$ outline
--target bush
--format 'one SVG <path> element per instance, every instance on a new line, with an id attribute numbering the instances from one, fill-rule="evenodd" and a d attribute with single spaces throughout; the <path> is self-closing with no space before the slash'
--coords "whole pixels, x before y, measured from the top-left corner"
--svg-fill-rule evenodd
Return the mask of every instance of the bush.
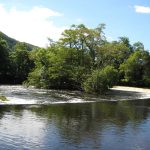
<path id="1" fill-rule="evenodd" d="M 113 69 L 115 68 L 111 66 L 107 66 L 101 70 L 100 69 L 96 70 L 95 69 L 92 73 L 86 80 L 83 84 L 83 88 L 85 92 L 90 93 L 104 94 L 104 93 L 116 83 L 118 78 L 117 75 L 118 74 L 116 69 Z"/>

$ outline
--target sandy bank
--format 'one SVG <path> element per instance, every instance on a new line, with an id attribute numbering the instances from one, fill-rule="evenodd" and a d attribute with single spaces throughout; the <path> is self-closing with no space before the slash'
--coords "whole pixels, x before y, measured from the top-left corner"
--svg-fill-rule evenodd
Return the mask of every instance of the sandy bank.
<path id="1" fill-rule="evenodd" d="M 109 99 L 116 100 L 126 100 L 141 99 L 146 99 L 150 98 L 150 89 L 144 88 L 129 87 L 121 86 L 115 86 L 106 94 L 111 98 Z"/>

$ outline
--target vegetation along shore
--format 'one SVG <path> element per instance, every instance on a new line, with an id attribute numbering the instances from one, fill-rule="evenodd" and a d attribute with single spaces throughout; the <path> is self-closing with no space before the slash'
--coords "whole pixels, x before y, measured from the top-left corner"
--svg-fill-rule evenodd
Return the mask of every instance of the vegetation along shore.
<path id="1" fill-rule="evenodd" d="M 127 37 L 119 37 L 117 41 L 108 41 L 104 34 L 105 24 L 101 24 L 94 28 L 89 28 L 82 24 L 78 25 L 73 25 L 68 29 L 64 30 L 61 37 L 58 41 L 54 41 L 51 39 L 49 39 L 49 46 L 45 48 L 41 48 L 25 43 L 17 42 L 19 41 L 13 43 L 13 40 L 1 33 L 0 36 L 0 84 L 19 84 L 23 83 L 28 86 L 32 85 L 39 88 L 55 89 L 59 89 L 80 90 L 85 92 L 90 93 L 104 94 L 111 88 L 115 85 L 121 85 L 141 87 L 150 87 L 150 55 L 149 51 L 144 49 L 144 45 L 140 42 L 133 43 L 132 45 Z"/>

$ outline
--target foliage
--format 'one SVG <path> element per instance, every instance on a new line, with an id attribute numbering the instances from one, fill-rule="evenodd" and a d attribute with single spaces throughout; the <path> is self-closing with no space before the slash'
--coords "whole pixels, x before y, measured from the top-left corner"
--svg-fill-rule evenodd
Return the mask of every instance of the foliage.
<path id="1" fill-rule="evenodd" d="M 89 93 L 96 93 L 103 94 L 116 83 L 122 84 L 138 86 L 150 86 L 150 56 L 149 52 L 144 49 L 143 43 L 137 42 L 132 45 L 127 37 L 120 37 L 118 41 L 114 41 L 110 42 L 106 40 L 105 33 L 104 35 L 105 24 L 101 24 L 94 28 L 89 28 L 82 24 L 79 25 L 73 25 L 68 29 L 64 30 L 60 39 L 56 42 L 49 38 L 50 43 L 48 47 L 44 48 L 38 48 L 26 43 L 22 43 L 10 38 L 2 33 L 0 37 L 0 83 L 11 83 L 15 84 L 24 82 L 27 85 L 31 85 L 42 88 L 60 89 L 79 90 L 83 90 Z"/>
<path id="2" fill-rule="evenodd" d="M 9 58 L 8 60 L 9 54 L 9 50 L 7 44 L 7 42 L 0 37 L 0 82 L 1 82 L 5 81 L 5 78 L 7 75 L 9 67 Z"/>
<path id="3" fill-rule="evenodd" d="M 15 50 L 10 53 L 11 69 L 12 73 L 11 73 L 14 77 L 14 82 L 16 83 L 20 83 L 27 79 L 28 74 L 31 70 L 33 67 L 33 61 L 31 61 L 29 51 L 27 45 L 24 43 L 17 43 L 14 48 Z"/>
<path id="4" fill-rule="evenodd" d="M 150 68 L 149 70 L 150 63 L 150 56 L 148 52 L 146 51 L 140 50 L 135 51 L 131 56 L 130 54 L 130 56 L 120 67 L 120 71 L 123 75 L 124 73 L 124 79 L 121 80 L 125 82 L 126 82 L 131 85 L 138 86 L 148 86 L 150 82 L 149 83 L 150 79 Z"/>
<path id="5" fill-rule="evenodd" d="M 124 43 L 117 42 L 113 42 L 111 43 L 106 43 L 100 47 L 99 48 L 97 52 L 97 59 L 96 64 L 98 68 L 104 67 L 108 65 L 112 65 L 117 69 L 119 68 L 120 64 L 121 64 L 128 58 L 130 54 L 130 50 L 129 49 Z"/>
<path id="6" fill-rule="evenodd" d="M 128 85 L 132 83 L 138 85 L 140 76 L 142 76 L 141 84 L 142 82 L 145 85 L 149 85 L 149 78 L 150 74 L 149 63 L 149 54 L 146 50 L 145 52 L 142 43 L 138 42 L 132 45 L 127 37 L 120 37 L 118 41 L 107 42 L 103 30 L 105 27 L 104 23 L 100 25 L 94 29 L 88 29 L 85 25 L 81 24 L 82 25 L 72 25 L 70 29 L 65 30 L 62 34 L 62 38 L 58 42 L 54 42 L 50 39 L 50 46 L 44 49 L 40 49 L 33 51 L 31 55 L 33 60 L 35 64 L 35 67 L 31 73 L 30 71 L 27 83 L 30 85 L 34 85 L 37 87 L 51 88 L 58 89 L 74 89 L 83 90 L 90 93 L 104 93 L 112 86 L 118 82 L 115 81 L 119 80 L 122 85 L 126 80 Z M 133 58 L 139 50 L 148 54 L 142 54 L 143 64 L 138 63 L 134 63 Z M 138 77 L 133 75 L 139 73 Z M 140 70 L 141 67 L 145 69 Z M 134 70 L 138 68 L 138 71 Z"/>
<path id="7" fill-rule="evenodd" d="M 93 61 L 94 63 L 96 56 L 96 51 L 98 47 L 104 43 L 105 43 L 106 40 L 104 35 L 103 30 L 105 27 L 105 25 L 104 24 L 100 24 L 97 28 L 93 29 L 88 29 L 90 28 L 85 27 L 85 25 L 82 24 L 78 25 L 72 25 L 71 28 L 72 29 L 66 30 L 62 33 L 63 37 L 63 38 L 60 39 L 61 44 L 70 48 L 74 48 L 76 49 L 78 53 L 79 63 L 80 64 L 82 65 L 83 62 L 82 62 L 84 58 L 83 57 L 85 53 L 89 54 L 91 58 Z"/>
<path id="8" fill-rule="evenodd" d="M 0 32 L 0 70 L 0 83 L 7 84 L 15 84 L 22 83 L 27 78 L 28 74 L 33 67 L 33 61 L 32 63 L 29 57 L 30 53 L 30 52 L 33 48 L 37 48 L 36 47 L 30 44 L 18 42 L 18 41 L 5 35 L 4 33 Z"/>
<path id="9" fill-rule="evenodd" d="M 115 67 L 110 66 L 106 66 L 106 67 L 100 70 L 101 69 L 96 70 L 95 69 L 92 73 L 87 79 L 84 83 L 83 86 L 85 91 L 89 93 L 96 93 L 103 94 L 105 92 L 117 82 L 117 70 L 113 68 Z"/>
<path id="10" fill-rule="evenodd" d="M 81 80 L 84 78 L 84 74 L 88 72 L 89 62 L 90 64 L 90 59 L 89 57 L 85 55 L 84 58 L 84 66 L 79 66 L 78 63 L 78 56 L 77 51 L 73 48 L 68 48 L 58 47 L 58 45 L 54 45 L 56 46 L 49 47 L 48 49 L 39 49 L 35 51 L 32 52 L 33 59 L 35 63 L 35 69 L 29 74 L 28 83 L 28 84 L 32 84 L 36 86 L 37 87 L 42 87 L 60 89 L 80 89 Z"/>

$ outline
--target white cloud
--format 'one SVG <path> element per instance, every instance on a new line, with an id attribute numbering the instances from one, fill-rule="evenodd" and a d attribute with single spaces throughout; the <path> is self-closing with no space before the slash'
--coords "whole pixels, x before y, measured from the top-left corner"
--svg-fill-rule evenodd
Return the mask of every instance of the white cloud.
<path id="1" fill-rule="evenodd" d="M 43 47 L 46 46 L 47 42 L 47 38 L 49 37 L 55 40 L 57 40 L 59 39 L 62 32 L 66 27 L 57 27 L 54 23 L 52 19 L 54 19 L 51 17 L 59 17 L 63 15 L 60 13 L 47 8 L 41 7 L 34 7 L 30 10 L 26 11 L 18 10 L 15 8 L 11 8 L 10 10 L 6 10 L 4 6 L 0 4 L 0 30 L 9 36 L 10 36 L 18 40 L 26 42 L 39 46 Z"/>
<path id="2" fill-rule="evenodd" d="M 149 14 L 150 12 L 150 7 L 141 6 L 135 5 L 137 6 L 134 6 L 136 12 L 139 13 L 144 13 Z"/>

